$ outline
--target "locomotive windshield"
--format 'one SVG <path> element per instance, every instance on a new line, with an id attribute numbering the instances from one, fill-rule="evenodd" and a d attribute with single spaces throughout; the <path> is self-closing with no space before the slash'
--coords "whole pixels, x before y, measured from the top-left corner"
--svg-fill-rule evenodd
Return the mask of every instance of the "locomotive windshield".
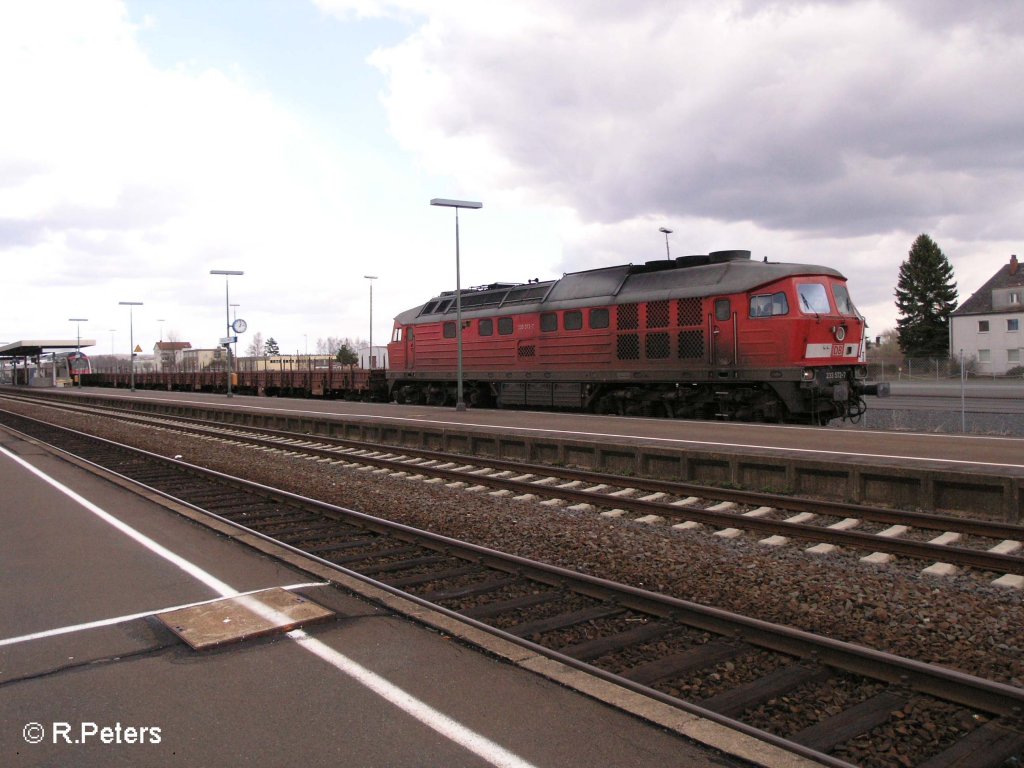
<path id="1" fill-rule="evenodd" d="M 839 313 L 845 315 L 857 316 L 858 313 L 851 299 L 848 291 L 845 285 L 841 283 L 835 283 L 833 286 L 833 293 Z"/>
<path id="2" fill-rule="evenodd" d="M 817 283 L 806 283 L 797 285 L 800 307 L 805 314 L 829 314 L 831 311 L 827 292 L 824 285 Z"/>

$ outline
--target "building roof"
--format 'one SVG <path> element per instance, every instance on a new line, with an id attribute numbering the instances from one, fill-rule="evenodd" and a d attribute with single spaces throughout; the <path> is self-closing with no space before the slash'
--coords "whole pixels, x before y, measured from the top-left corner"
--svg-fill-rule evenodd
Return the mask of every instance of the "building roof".
<path id="1" fill-rule="evenodd" d="M 54 339 L 22 340 L 9 343 L 0 347 L 0 357 L 22 357 L 39 355 L 45 350 L 54 350 L 77 349 L 94 346 L 96 343 L 94 339 L 81 338 L 68 340 Z"/>
<path id="2" fill-rule="evenodd" d="M 155 349 L 162 351 L 172 351 L 192 348 L 190 342 L 170 342 L 172 341 L 164 342 L 162 341 L 155 344 Z"/>
<path id="3" fill-rule="evenodd" d="M 1008 311 L 1004 309 L 996 310 L 993 305 L 993 292 L 1002 289 L 1018 287 L 1024 288 L 1024 270 L 1021 269 L 1016 255 L 1012 255 L 1007 263 L 1002 265 L 995 274 L 951 314 L 955 316 L 961 315 L 984 314 Z"/>

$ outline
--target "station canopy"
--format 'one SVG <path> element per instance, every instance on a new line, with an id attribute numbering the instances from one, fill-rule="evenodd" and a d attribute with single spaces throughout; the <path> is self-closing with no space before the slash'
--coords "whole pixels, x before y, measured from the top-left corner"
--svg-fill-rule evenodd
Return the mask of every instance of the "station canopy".
<path id="1" fill-rule="evenodd" d="M 96 340 L 83 338 L 67 340 L 55 339 L 23 340 L 0 345 L 0 358 L 21 358 L 37 356 L 45 352 L 53 352 L 90 347 L 96 344 Z"/>

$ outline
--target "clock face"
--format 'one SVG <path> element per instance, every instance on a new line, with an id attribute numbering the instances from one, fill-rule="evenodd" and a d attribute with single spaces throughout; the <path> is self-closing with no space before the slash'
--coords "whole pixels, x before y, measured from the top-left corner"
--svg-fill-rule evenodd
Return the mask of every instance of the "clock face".
<path id="1" fill-rule="evenodd" d="M 247 323 L 242 319 L 236 319 L 232 324 L 232 329 L 237 333 L 244 333 L 247 328 Z"/>

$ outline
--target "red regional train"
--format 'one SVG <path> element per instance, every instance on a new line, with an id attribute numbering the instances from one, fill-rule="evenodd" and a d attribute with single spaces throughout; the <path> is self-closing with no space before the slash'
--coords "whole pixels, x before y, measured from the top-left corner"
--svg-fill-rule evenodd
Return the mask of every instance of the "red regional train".
<path id="1" fill-rule="evenodd" d="M 734 250 L 564 274 L 561 279 L 520 284 L 497 283 L 461 291 L 464 393 L 469 406 L 577 409 L 602 413 L 822 424 L 838 418 L 856 420 L 865 412 L 864 394 L 888 396 L 888 384 L 867 384 L 864 360 L 865 321 L 853 304 L 843 274 L 829 267 L 752 260 L 750 251 Z M 454 404 L 457 384 L 456 292 L 446 292 L 396 317 L 388 349 L 390 398 L 400 403 Z"/>

